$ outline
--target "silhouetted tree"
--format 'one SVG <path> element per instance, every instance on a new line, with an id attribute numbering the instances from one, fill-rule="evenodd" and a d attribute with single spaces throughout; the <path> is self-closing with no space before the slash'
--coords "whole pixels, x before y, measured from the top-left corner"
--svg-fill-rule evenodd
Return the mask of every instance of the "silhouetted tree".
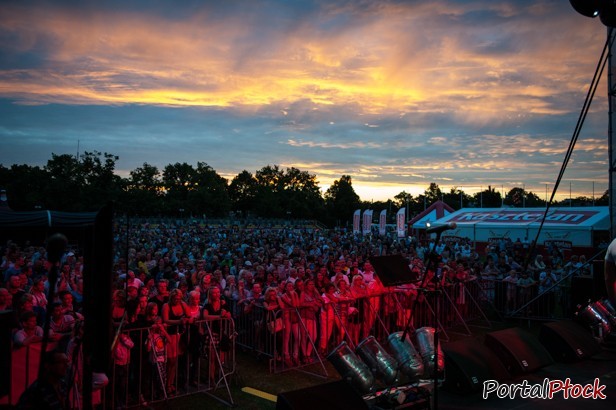
<path id="1" fill-rule="evenodd" d="M 397 208 L 397 210 L 408 205 L 413 201 L 413 196 L 409 193 L 404 192 L 406 191 L 402 191 L 394 197 L 393 205 Z"/>
<path id="2" fill-rule="evenodd" d="M 295 218 L 315 218 L 320 216 L 324 208 L 324 202 L 315 175 L 293 167 L 287 169 L 282 178 L 282 188 L 281 206 L 288 216 Z"/>
<path id="3" fill-rule="evenodd" d="M 228 181 L 217 173 L 212 167 L 202 162 L 198 162 L 193 175 L 193 183 L 194 189 L 189 191 L 189 207 L 192 213 L 200 215 L 204 214 L 212 216 L 226 216 L 231 209 L 231 202 L 228 192 Z"/>
<path id="4" fill-rule="evenodd" d="M 603 195 L 599 198 L 595 200 L 595 206 L 608 206 L 609 204 L 609 190 L 606 190 Z"/>
<path id="5" fill-rule="evenodd" d="M 10 169 L 0 166 L 0 187 L 6 189 L 10 208 L 16 211 L 26 211 L 40 208 L 47 209 L 49 203 L 43 195 L 49 184 L 49 174 L 43 169 L 37 166 L 21 165 L 12 165 Z"/>
<path id="6" fill-rule="evenodd" d="M 486 208 L 500 208 L 502 205 L 502 197 L 500 193 L 490 186 L 485 190 L 478 192 L 474 195 L 476 206 Z"/>
<path id="7" fill-rule="evenodd" d="M 448 205 L 454 209 L 460 209 L 468 205 L 472 201 L 472 197 L 460 189 L 456 187 L 452 187 L 449 193 L 445 193 L 442 197 L 444 202 Z"/>
<path id="8" fill-rule="evenodd" d="M 130 172 L 129 178 L 124 181 L 125 188 L 121 203 L 117 208 L 121 211 L 126 212 L 132 215 L 146 215 L 150 216 L 158 214 L 163 211 L 162 204 L 162 189 L 161 174 L 157 167 L 146 163 Z"/>
<path id="9" fill-rule="evenodd" d="M 45 170 L 49 175 L 49 184 L 46 188 L 44 194 L 50 209 L 69 211 L 95 211 L 109 201 L 118 200 L 121 190 L 121 178 L 114 173 L 117 156 L 111 154 L 94 151 L 82 154 L 79 159 L 74 156 L 67 154 L 57 155 L 52 153 L 52 159 L 48 161 Z"/>
<path id="10" fill-rule="evenodd" d="M 244 170 L 229 182 L 206 163 L 200 162 L 194 167 L 186 163 L 169 164 L 160 172 L 158 168 L 146 163 L 132 171 L 127 179 L 115 175 L 115 166 L 119 156 L 95 151 L 85 153 L 78 157 L 66 154 L 52 154 L 45 167 L 14 164 L 9 169 L 0 164 L 0 187 L 7 189 L 10 206 L 16 210 L 48 209 L 64 211 L 95 211 L 111 200 L 116 202 L 116 210 L 135 215 L 151 216 L 158 215 L 191 215 L 226 216 L 230 210 L 240 211 L 245 215 L 251 214 L 263 217 L 292 218 L 315 218 L 330 225 L 350 225 L 355 209 L 372 209 L 376 218 L 382 209 L 387 209 L 389 223 L 393 222 L 398 208 L 409 205 L 408 218 L 411 218 L 439 199 L 455 208 L 467 206 L 500 207 L 502 203 L 511 206 L 542 207 L 546 204 L 537 194 L 518 187 L 512 188 L 503 200 L 500 193 L 490 186 L 471 197 L 455 186 L 445 195 L 436 183 L 431 183 L 424 193 L 414 197 L 402 190 L 392 201 L 362 202 L 352 187 L 352 176 L 344 175 L 333 183 L 322 197 L 316 175 L 293 167 L 283 171 L 276 165 L 268 165 L 257 171 L 255 176 Z M 593 198 L 580 196 L 555 203 L 560 206 L 592 206 Z M 593 199 L 595 205 L 608 205 L 609 198 L 607 189 L 600 198 Z"/>
<path id="11" fill-rule="evenodd" d="M 119 198 L 121 191 L 121 178 L 115 174 L 115 165 L 119 157 L 115 155 L 107 153 L 101 153 L 97 151 L 91 152 L 85 152 L 80 158 L 78 165 L 83 183 L 81 192 L 82 198 L 82 205 L 89 210 L 98 210 L 101 206 L 110 201 L 115 201 Z"/>
<path id="12" fill-rule="evenodd" d="M 279 194 L 283 191 L 283 179 L 284 175 L 283 171 L 279 169 L 278 165 L 269 165 L 257 171 L 255 175 L 258 188 L 254 206 L 257 214 L 266 217 L 282 217 L 286 216 L 286 210 L 284 210 L 281 202 L 281 198 Z"/>
<path id="13" fill-rule="evenodd" d="M 440 188 L 436 183 L 432 182 L 428 188 L 424 192 L 425 198 L 427 202 L 428 206 L 436 202 L 437 201 L 442 199 L 442 192 Z"/>
<path id="14" fill-rule="evenodd" d="M 247 216 L 249 212 L 253 210 L 255 205 L 255 199 L 258 193 L 258 182 L 250 172 L 244 170 L 232 179 L 229 188 L 229 194 L 232 204 L 232 209 L 240 212 L 245 216 Z"/>
<path id="15" fill-rule="evenodd" d="M 348 175 L 343 175 L 340 179 L 335 181 L 328 189 L 325 193 L 325 202 L 328 215 L 335 224 L 345 226 L 352 221 L 352 216 L 354 211 L 359 208 L 361 204 L 359 196 L 355 192 L 352 186 L 352 178 Z"/>
<path id="16" fill-rule="evenodd" d="M 163 187 L 165 191 L 164 201 L 166 210 L 178 216 L 182 216 L 185 212 L 189 213 L 193 211 L 188 205 L 188 193 L 195 189 L 195 171 L 193 167 L 187 163 L 177 163 L 168 165 L 163 169 L 162 179 Z"/>

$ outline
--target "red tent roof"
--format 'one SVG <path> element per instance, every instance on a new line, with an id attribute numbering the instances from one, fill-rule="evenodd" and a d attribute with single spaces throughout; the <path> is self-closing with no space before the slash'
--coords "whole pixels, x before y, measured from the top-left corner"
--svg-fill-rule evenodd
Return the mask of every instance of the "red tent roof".
<path id="1" fill-rule="evenodd" d="M 454 212 L 454 209 L 442 201 L 438 200 L 408 222 L 409 225 L 411 226 L 420 221 L 429 215 L 435 213 L 435 218 L 431 218 L 431 222 L 432 221 L 439 219 L 449 214 Z"/>

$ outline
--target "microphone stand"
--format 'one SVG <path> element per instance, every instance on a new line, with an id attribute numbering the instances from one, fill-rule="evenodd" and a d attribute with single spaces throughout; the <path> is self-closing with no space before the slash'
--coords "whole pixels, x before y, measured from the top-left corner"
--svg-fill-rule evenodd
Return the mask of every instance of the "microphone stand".
<path id="1" fill-rule="evenodd" d="M 439 302 L 438 297 L 441 293 L 441 289 L 439 289 L 438 266 L 438 258 L 439 256 L 436 251 L 436 247 L 440 241 L 442 232 L 441 230 L 436 233 L 436 239 L 433 248 L 428 254 L 428 260 L 426 266 L 426 274 L 432 266 L 434 274 L 432 278 L 434 285 L 434 293 L 437 297 L 434 307 L 434 335 L 433 339 L 434 347 L 434 355 L 433 364 L 434 368 L 433 383 L 434 381 L 433 390 L 434 390 L 433 397 L 433 408 L 438 410 L 438 363 L 439 341 L 438 314 L 439 308 L 438 310 Z"/>
<path id="2" fill-rule="evenodd" d="M 71 391 L 74 387 L 76 391 L 76 396 L 77 400 L 80 400 L 80 395 L 82 392 L 75 386 L 76 382 L 76 378 L 79 374 L 79 363 L 82 341 L 82 337 L 76 335 L 74 339 L 75 341 L 71 357 L 72 357 L 71 365 L 68 372 L 67 387 L 66 395 L 65 399 L 65 403 L 70 403 L 70 399 Z"/>
<path id="3" fill-rule="evenodd" d="M 437 273 L 438 263 L 438 255 L 436 251 L 436 246 L 440 241 L 443 230 L 439 230 L 435 232 L 436 238 L 433 246 L 424 259 L 425 265 L 425 272 L 419 290 L 426 293 L 431 292 L 437 295 L 442 291 L 439 288 L 439 281 Z M 434 308 L 434 336 L 433 340 L 434 346 L 434 353 L 433 364 L 434 368 L 433 383 L 433 408 L 438 410 L 438 345 L 439 341 L 438 318 L 438 301 L 437 299 Z M 404 343 L 414 317 L 416 313 L 416 309 L 419 301 L 419 292 L 413 304 L 412 310 L 401 337 L 401 342 Z M 428 291 L 426 287 L 428 284 L 428 273 L 431 269 L 434 273 L 432 279 L 434 286 L 434 290 Z"/>
<path id="4" fill-rule="evenodd" d="M 47 243 L 47 258 L 51 265 L 48 277 L 49 288 L 48 295 L 49 302 L 46 307 L 46 313 L 43 330 L 43 336 L 41 346 L 40 360 L 38 372 L 38 378 L 41 379 L 44 374 L 45 368 L 45 364 L 47 352 L 46 352 L 49 341 L 49 334 L 50 330 L 52 306 L 57 284 L 58 274 L 58 267 L 68 242 L 67 238 L 63 234 L 57 233 L 48 238 Z"/>
<path id="5" fill-rule="evenodd" d="M 442 291 L 439 288 L 440 281 L 438 275 L 438 255 L 436 252 L 436 246 L 441 240 L 441 232 L 437 232 L 436 236 L 436 240 L 432 249 L 428 254 L 429 260 L 426 269 L 426 273 L 431 265 L 434 269 L 434 276 L 431 278 L 434 283 L 434 293 L 437 297 L 434 306 L 434 381 L 434 398 L 432 402 L 435 409 L 438 409 L 438 360 L 439 338 L 438 336 L 440 332 L 438 326 L 438 308 L 439 302 L 438 297 Z M 442 272 L 443 276 L 446 273 Z"/>
<path id="6" fill-rule="evenodd" d="M 55 296 L 55 289 L 57 285 L 58 271 L 58 262 L 53 262 L 49 272 L 48 279 L 49 286 L 48 297 L 50 302 L 47 304 L 46 313 L 43 329 L 43 336 L 41 344 L 40 362 L 39 363 L 38 376 L 39 380 L 43 376 L 45 367 L 45 357 L 49 340 L 49 335 L 51 324 L 52 303 Z"/>

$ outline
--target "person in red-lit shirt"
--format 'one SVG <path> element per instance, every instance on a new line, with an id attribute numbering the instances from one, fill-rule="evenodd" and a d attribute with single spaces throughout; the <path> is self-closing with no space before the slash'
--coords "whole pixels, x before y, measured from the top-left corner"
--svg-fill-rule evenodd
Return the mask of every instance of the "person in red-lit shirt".
<path id="1" fill-rule="evenodd" d="M 294 284 L 290 279 L 285 283 L 284 292 L 279 299 L 279 303 L 283 311 L 283 320 L 284 324 L 283 331 L 283 356 L 285 365 L 289 367 L 299 364 L 299 347 L 300 343 L 299 336 L 299 320 L 298 309 L 300 305 L 299 297 L 295 289 Z"/>
<path id="2" fill-rule="evenodd" d="M 227 309 L 226 302 L 221 296 L 221 292 L 219 288 L 213 285 L 209 288 L 208 301 L 202 312 L 202 318 L 206 320 L 205 327 L 205 343 L 208 348 L 209 366 L 209 379 L 210 383 L 216 383 L 217 370 L 220 366 L 216 358 L 216 352 L 222 365 L 225 360 L 225 353 L 228 349 L 228 346 L 224 346 L 223 339 L 224 335 L 223 333 L 224 327 L 223 320 L 231 318 L 231 313 Z"/>
<path id="3" fill-rule="evenodd" d="M 114 367 L 114 382 L 116 395 L 115 398 L 117 408 L 122 408 L 125 406 L 127 399 L 128 375 L 128 368 L 130 360 L 130 351 L 133 347 L 134 343 L 126 333 L 119 334 L 119 336 L 113 350 Z"/>
<path id="4" fill-rule="evenodd" d="M 301 350 L 304 362 L 308 362 L 312 361 L 313 343 L 316 343 L 317 339 L 317 315 L 323 305 L 323 300 L 315 286 L 315 283 L 313 279 L 307 279 L 305 282 L 305 289 L 300 295 L 300 316 L 305 325 L 300 327 Z"/>

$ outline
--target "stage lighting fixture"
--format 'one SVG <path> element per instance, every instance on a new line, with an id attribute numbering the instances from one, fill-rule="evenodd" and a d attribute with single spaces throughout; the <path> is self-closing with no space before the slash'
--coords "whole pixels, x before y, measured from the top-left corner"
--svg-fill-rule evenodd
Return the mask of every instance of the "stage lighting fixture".
<path id="1" fill-rule="evenodd" d="M 434 339 L 435 329 L 431 327 L 423 327 L 415 331 L 415 337 L 417 342 L 417 346 L 424 363 L 424 372 L 427 377 L 435 377 L 444 370 L 444 355 L 439 342 L 439 345 L 435 347 Z M 436 373 L 434 367 L 435 355 L 437 359 L 437 366 Z"/>
<path id="2" fill-rule="evenodd" d="M 596 303 L 590 303 L 583 307 L 580 306 L 576 314 L 578 318 L 589 326 L 593 334 L 597 339 L 602 340 L 613 331 L 609 318 L 605 317 L 601 309 L 597 305 Z"/>
<path id="3" fill-rule="evenodd" d="M 570 0 L 570 3 L 577 12 L 587 17 L 594 18 L 598 16 L 603 24 L 609 27 L 616 27 L 616 0 Z"/>
<path id="4" fill-rule="evenodd" d="M 388 386 L 396 384 L 398 381 L 398 362 L 390 355 L 384 349 L 373 336 L 369 336 L 357 345 L 356 352 L 363 362 L 367 364 L 375 378 L 382 380 Z"/>
<path id="5" fill-rule="evenodd" d="M 376 381 L 370 369 L 351 349 L 344 340 L 340 345 L 333 350 L 327 357 L 327 359 L 339 373 L 343 380 L 349 383 L 355 390 L 364 395 L 374 392 Z"/>
<path id="6" fill-rule="evenodd" d="M 579 13 L 587 17 L 594 18 L 599 16 L 600 11 L 599 7 L 602 2 L 601 0 L 570 0 L 570 3 L 575 10 Z"/>
<path id="7" fill-rule="evenodd" d="M 417 380 L 424 374 L 424 365 L 421 357 L 414 347 L 411 341 L 408 332 L 405 337 L 405 341 L 402 341 L 403 332 L 399 331 L 389 335 L 388 338 L 389 347 L 400 364 L 400 370 L 412 380 Z"/>

